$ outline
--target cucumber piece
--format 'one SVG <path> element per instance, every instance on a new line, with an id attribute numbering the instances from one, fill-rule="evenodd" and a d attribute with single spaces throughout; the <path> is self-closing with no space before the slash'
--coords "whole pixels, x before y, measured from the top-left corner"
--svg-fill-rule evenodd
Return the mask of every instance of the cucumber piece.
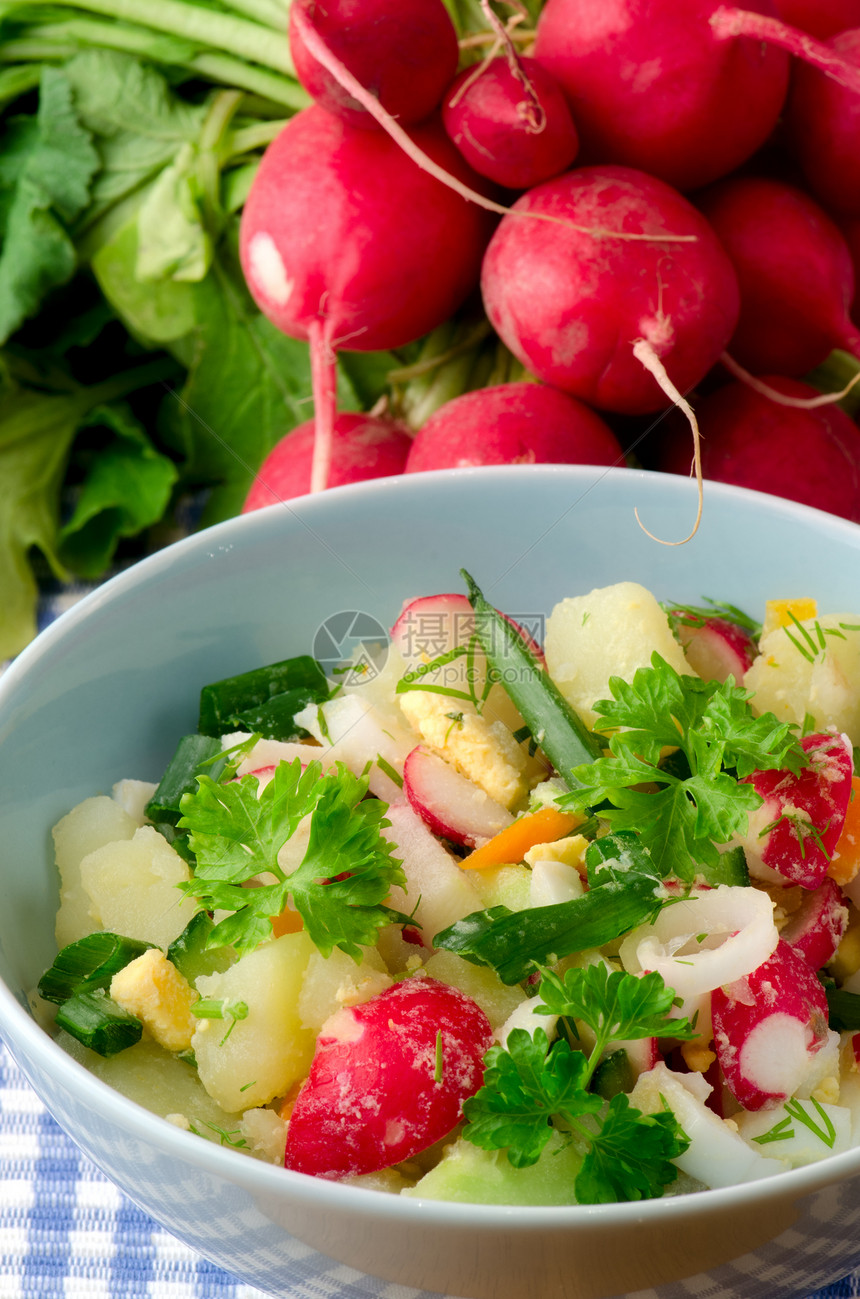
<path id="1" fill-rule="evenodd" d="M 598 1066 L 593 1074 L 592 1091 L 608 1100 L 617 1094 L 630 1092 L 635 1084 L 636 1076 L 630 1057 L 624 1048 L 619 1048 L 606 1057 Z"/>

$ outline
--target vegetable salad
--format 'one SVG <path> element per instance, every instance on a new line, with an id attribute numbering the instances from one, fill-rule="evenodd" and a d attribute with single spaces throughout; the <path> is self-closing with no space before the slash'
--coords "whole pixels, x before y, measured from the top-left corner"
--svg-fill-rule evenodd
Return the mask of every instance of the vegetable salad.
<path id="1" fill-rule="evenodd" d="M 305 655 L 204 687 L 197 731 L 183 738 L 157 786 L 129 779 L 73 808 L 53 830 L 62 892 L 56 927 L 59 955 L 38 986 L 41 1009 L 55 1008 L 58 1040 L 96 1074 L 176 1125 L 292 1170 L 418 1197 L 492 1203 L 559 1204 L 637 1200 L 766 1177 L 856 1145 L 860 1109 L 860 847 L 853 752 L 859 733 L 860 618 L 819 614 L 812 600 L 771 601 L 761 626 L 730 604 L 661 605 L 647 589 L 627 582 L 561 601 L 541 635 L 493 607 L 466 572 L 466 591 L 408 600 L 385 645 L 364 645 L 330 676 Z"/>

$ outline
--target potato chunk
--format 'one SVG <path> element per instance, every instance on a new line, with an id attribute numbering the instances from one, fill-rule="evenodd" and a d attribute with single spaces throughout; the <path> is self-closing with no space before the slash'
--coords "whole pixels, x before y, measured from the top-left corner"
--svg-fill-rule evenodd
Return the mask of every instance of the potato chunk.
<path id="1" fill-rule="evenodd" d="M 683 653 L 671 632 L 666 615 L 651 592 L 634 582 L 622 582 L 615 585 L 594 590 L 588 595 L 566 599 L 555 606 L 547 624 L 545 650 L 548 670 L 563 694 L 589 727 L 594 727 L 596 716 L 593 705 L 597 700 L 610 698 L 609 677 L 618 676 L 629 682 L 637 668 L 650 666 L 652 653 L 657 652 L 678 672 L 692 674 Z"/>
<path id="2" fill-rule="evenodd" d="M 777 627 L 761 637 L 758 656 L 744 677 L 744 687 L 754 691 L 752 706 L 757 715 L 770 710 L 781 721 L 802 724 L 808 715 L 816 732 L 834 726 L 847 734 L 854 745 L 860 744 L 860 695 L 856 686 L 860 678 L 860 615 L 829 614 L 786 627 Z"/>
<path id="3" fill-rule="evenodd" d="M 180 934 L 198 909 L 193 899 L 184 897 L 176 886 L 190 879 L 190 872 L 186 863 L 153 827 L 145 826 L 137 829 L 128 841 L 110 843 L 85 856 L 80 867 L 82 885 L 91 900 L 90 912 L 91 922 L 85 932 L 100 928 L 151 943 L 164 949 Z"/>
<path id="4" fill-rule="evenodd" d="M 130 840 L 138 827 L 134 818 L 111 797 L 97 796 L 84 800 L 59 821 L 53 831 L 56 863 L 60 874 L 60 905 L 56 921 L 56 939 L 60 949 L 93 931 L 92 900 L 81 881 L 81 863 L 86 856 L 108 844 Z"/>
<path id="5" fill-rule="evenodd" d="M 208 1093 L 227 1111 L 236 1112 L 267 1104 L 273 1098 L 284 1095 L 293 1083 L 302 1079 L 309 1069 L 314 1050 L 315 1034 L 301 1024 L 298 1007 L 299 995 L 308 961 L 316 948 L 304 930 L 283 936 L 249 952 L 223 973 L 197 978 L 197 989 L 204 998 L 225 1002 L 226 1018 L 200 1020 L 192 1041 L 200 1078 Z M 243 1004 L 248 1010 L 245 1018 L 234 1020 L 229 1017 L 229 1006 Z"/>

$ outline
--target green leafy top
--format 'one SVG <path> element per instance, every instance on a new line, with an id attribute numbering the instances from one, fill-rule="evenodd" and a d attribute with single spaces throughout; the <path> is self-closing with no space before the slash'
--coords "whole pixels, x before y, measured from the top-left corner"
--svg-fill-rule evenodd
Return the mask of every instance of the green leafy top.
<path id="1" fill-rule="evenodd" d="M 574 1186 L 579 1203 L 596 1203 L 657 1197 L 678 1173 L 672 1162 L 690 1144 L 670 1111 L 647 1117 L 631 1106 L 625 1094 L 615 1095 L 609 1103 L 587 1090 L 598 1063 L 612 1040 L 659 1036 L 687 1039 L 696 1034 L 688 1020 L 670 1017 L 674 995 L 656 972 L 639 978 L 598 965 L 568 970 L 563 978 L 544 969 L 535 1011 L 554 1013 L 588 1025 L 596 1040 L 588 1056 L 561 1037 L 550 1046 L 546 1032 L 539 1027 L 533 1036 L 523 1029 L 512 1030 L 506 1048 L 494 1047 L 487 1053 L 484 1086 L 463 1105 L 467 1123 L 463 1137 L 486 1150 L 504 1149 L 515 1168 L 535 1164 L 556 1127 L 570 1133 L 588 1148 Z"/>
<path id="2" fill-rule="evenodd" d="M 745 831 L 749 813 L 760 806 L 761 799 L 751 785 L 738 782 L 756 770 L 779 769 L 798 771 L 807 761 L 790 725 L 767 713 L 755 718 L 748 703 L 752 693 L 735 685 L 731 678 L 723 684 L 680 674 L 655 652 L 651 667 L 636 670 L 632 682 L 609 678 L 613 698 L 595 703 L 601 730 L 610 732 L 610 755 L 575 769 L 574 774 L 580 785 L 558 801 L 581 810 L 608 801 L 599 813 L 615 829 L 636 830 L 661 874 L 690 882 L 700 866 L 718 866 L 718 847 Z M 689 775 L 679 775 L 659 762 L 664 749 L 679 749 L 688 763 Z"/>
<path id="3" fill-rule="evenodd" d="M 762 626 L 743 611 L 731 604 L 715 600 L 705 596 L 703 606 L 686 605 L 662 601 L 661 606 L 666 613 L 673 632 L 677 631 L 680 625 L 690 628 L 699 628 L 716 619 L 733 624 L 757 639 L 761 635 Z"/>
<path id="4" fill-rule="evenodd" d="M 179 828 L 189 830 L 189 842 L 197 860 L 195 877 L 182 887 L 208 910 L 225 910 L 233 913 L 214 926 L 209 945 L 231 945 L 243 953 L 271 936 L 270 919 L 283 911 L 289 896 L 302 917 L 306 931 L 325 957 L 337 946 L 359 961 L 362 946 L 375 944 L 380 926 L 407 919 L 382 904 L 393 886 L 405 883 L 402 867 L 392 856 L 392 847 L 382 836 L 386 805 L 375 799 L 364 799 L 368 784 L 338 764 L 336 772 L 323 775 L 320 763 L 314 760 L 303 770 L 299 760 L 279 763 L 271 782 L 258 794 L 258 780 L 252 775 L 220 785 L 207 776 L 198 777 L 198 792 L 182 796 Z M 308 844 L 300 865 L 287 876 L 278 862 L 278 853 L 307 817 L 311 817 Z M 260 875 L 274 879 L 251 888 L 243 887 Z"/>

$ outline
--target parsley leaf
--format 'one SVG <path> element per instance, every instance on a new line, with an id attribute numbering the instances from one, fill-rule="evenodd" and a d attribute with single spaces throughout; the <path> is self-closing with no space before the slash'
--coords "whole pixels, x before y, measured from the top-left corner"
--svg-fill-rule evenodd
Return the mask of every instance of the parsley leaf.
<path id="1" fill-rule="evenodd" d="M 591 1147 L 576 1180 L 576 1194 L 580 1203 L 603 1203 L 661 1197 L 664 1187 L 677 1179 L 677 1169 L 671 1161 L 687 1149 L 690 1143 L 671 1111 L 646 1116 L 630 1105 L 627 1095 L 620 1093 L 611 1099 L 599 1132 L 592 1138 Z"/>
<path id="2" fill-rule="evenodd" d="M 557 1040 L 550 1049 L 547 1033 L 538 1027 L 533 1038 L 525 1029 L 515 1028 L 509 1034 L 507 1048 L 491 1047 L 485 1058 L 484 1084 L 476 1094 L 464 1102 L 463 1111 L 468 1123 L 463 1135 L 472 1143 L 486 1150 L 506 1149 L 510 1163 L 516 1168 L 535 1164 L 552 1134 L 551 1120 L 554 1114 L 567 1117 L 598 1112 L 604 1104 L 599 1096 L 588 1095 L 585 1086 L 587 1063 L 582 1051 L 573 1051 L 565 1040 Z"/>
<path id="3" fill-rule="evenodd" d="M 548 970 L 542 972 L 537 1010 L 584 1021 L 593 1031 L 597 1040 L 597 1055 L 601 1054 L 611 1040 L 629 1040 L 650 1037 L 669 1037 L 687 1040 L 696 1036 L 696 1030 L 686 1018 L 671 1018 L 674 995 L 657 972 L 651 972 L 638 977 L 619 970 L 610 971 L 602 962 L 583 968 L 573 968 L 566 971 L 563 978 Z"/>
<path id="4" fill-rule="evenodd" d="M 655 652 L 651 667 L 637 670 L 631 683 L 614 677 L 609 680 L 613 698 L 595 703 L 602 730 L 610 732 L 610 755 L 573 770 L 580 787 L 564 795 L 558 802 L 582 810 L 601 804 L 600 815 L 617 831 L 636 830 L 660 874 L 691 882 L 697 873 L 719 868 L 719 845 L 746 831 L 749 813 L 761 805 L 758 793 L 737 779 L 758 770 L 785 768 L 797 772 L 807 761 L 788 723 L 779 723 L 770 713 L 755 718 L 749 706 L 750 693 L 728 681 L 722 684 L 680 674 Z M 665 748 L 681 749 L 690 770 L 686 779 L 660 764 Z"/>
<path id="5" fill-rule="evenodd" d="M 611 1039 L 667 1035 L 684 1039 L 696 1034 L 687 1020 L 670 1018 L 673 994 L 656 972 L 640 978 L 599 965 L 566 971 L 564 978 L 542 970 L 541 997 L 534 1010 L 579 1018 L 594 1031 L 596 1042 L 588 1057 L 561 1037 L 550 1046 L 546 1031 L 537 1027 L 533 1037 L 523 1028 L 511 1031 L 506 1048 L 494 1047 L 487 1054 L 483 1087 L 464 1104 L 464 1138 L 486 1150 L 504 1149 L 513 1167 L 524 1167 L 537 1162 L 555 1127 L 568 1133 L 587 1150 L 574 1187 L 579 1203 L 601 1203 L 657 1197 L 678 1174 L 672 1163 L 690 1144 L 671 1111 L 648 1117 L 632 1107 L 626 1094 L 617 1094 L 608 1102 L 587 1090 L 597 1065 Z"/>
<path id="6" fill-rule="evenodd" d="M 304 770 L 298 760 L 280 763 L 270 783 L 258 794 L 258 783 L 253 774 L 223 785 L 200 775 L 197 792 L 182 796 L 179 828 L 189 830 L 189 844 L 197 859 L 195 877 L 181 887 L 206 909 L 232 912 L 214 927 L 208 945 L 229 945 L 246 952 L 271 936 L 271 918 L 282 912 L 290 895 L 312 940 L 325 957 L 337 946 L 359 961 L 361 946 L 373 944 L 382 925 L 407 919 L 381 904 L 393 886 L 405 882 L 401 864 L 391 856 L 392 847 L 382 836 L 386 806 L 377 800 L 364 800 L 368 785 L 338 764 L 336 772 L 323 776 L 320 763 L 312 761 Z M 278 861 L 279 850 L 293 837 L 306 817 L 310 817 L 309 841 L 301 864 L 290 874 L 285 874 Z"/>

